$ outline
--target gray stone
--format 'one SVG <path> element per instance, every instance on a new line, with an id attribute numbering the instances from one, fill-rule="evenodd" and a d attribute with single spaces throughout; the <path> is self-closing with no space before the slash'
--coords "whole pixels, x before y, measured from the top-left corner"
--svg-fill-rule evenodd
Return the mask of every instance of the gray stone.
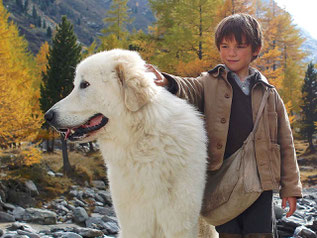
<path id="1" fill-rule="evenodd" d="M 309 229 L 304 226 L 300 226 L 296 228 L 294 233 L 294 237 L 309 238 L 315 238 L 317 237 L 315 232 Z"/>
<path id="2" fill-rule="evenodd" d="M 48 171 L 47 174 L 52 177 L 55 177 L 55 173 L 52 171 Z"/>
<path id="3" fill-rule="evenodd" d="M 105 202 L 105 200 L 103 199 L 104 198 L 99 195 L 99 194 L 95 194 L 95 197 L 96 201 L 101 202 L 103 205 Z"/>
<path id="4" fill-rule="evenodd" d="M 87 204 L 80 200 L 76 197 L 75 196 L 74 201 L 75 206 L 86 207 L 87 205 Z"/>
<path id="5" fill-rule="evenodd" d="M 13 238 L 17 236 L 17 233 L 15 232 L 5 232 L 3 236 L 0 238 Z"/>
<path id="6" fill-rule="evenodd" d="M 11 215 L 7 213 L 0 211 L 0 222 L 14 222 L 15 220 L 14 216 Z"/>
<path id="7" fill-rule="evenodd" d="M 74 221 L 77 223 L 81 223 L 85 222 L 88 218 L 89 217 L 85 209 L 81 207 L 78 207 L 74 209 L 73 214 Z"/>
<path id="8" fill-rule="evenodd" d="M 11 213 L 15 218 L 17 220 L 22 220 L 23 216 L 25 212 L 25 209 L 21 207 L 17 206 Z"/>
<path id="9" fill-rule="evenodd" d="M 78 195 L 78 191 L 76 190 L 71 190 L 69 193 L 69 195 L 73 197 L 77 197 Z"/>
<path id="10" fill-rule="evenodd" d="M 89 217 L 85 222 L 86 227 L 96 229 L 106 229 L 107 225 L 106 226 L 106 222 L 103 221 L 101 217 Z"/>
<path id="11" fill-rule="evenodd" d="M 60 236 L 58 237 L 65 238 L 82 238 L 82 236 L 73 232 L 62 232 L 58 234 Z"/>
<path id="12" fill-rule="evenodd" d="M 38 234 L 32 233 L 22 230 L 18 230 L 17 233 L 20 235 L 25 235 L 29 237 L 30 238 L 40 238 L 40 236 Z"/>
<path id="13" fill-rule="evenodd" d="M 27 180 L 25 183 L 26 188 L 31 192 L 32 196 L 39 195 L 39 194 L 38 190 L 36 186 L 32 180 Z"/>
<path id="14" fill-rule="evenodd" d="M 87 228 L 81 228 L 80 230 L 79 228 L 78 234 L 84 237 L 88 237 L 89 238 L 94 237 L 98 237 L 103 236 L 103 232 L 99 230 L 95 229 Z"/>
<path id="15" fill-rule="evenodd" d="M 276 219 L 281 219 L 283 216 L 284 212 L 282 208 L 278 205 L 274 205 L 274 211 Z"/>
<path id="16" fill-rule="evenodd" d="M 105 215 L 114 216 L 115 214 L 113 208 L 110 207 L 106 207 L 96 206 L 94 210 L 95 213 L 97 213 Z"/>
<path id="17" fill-rule="evenodd" d="M 85 188 L 83 195 L 84 198 L 94 198 L 95 197 L 95 193 L 93 189 L 89 188 Z"/>
<path id="18" fill-rule="evenodd" d="M 44 209 L 31 208 L 27 208 L 25 211 L 25 212 L 22 219 L 27 222 L 31 222 L 33 223 L 47 225 L 56 224 L 57 216 L 58 215 L 54 212 Z"/>
<path id="19" fill-rule="evenodd" d="M 105 185 L 104 181 L 98 180 L 93 180 L 92 182 L 93 186 L 97 188 L 98 189 L 106 189 L 106 185 Z"/>
<path id="20" fill-rule="evenodd" d="M 108 233 L 113 234 L 117 234 L 119 232 L 119 228 L 118 224 L 117 224 L 114 222 L 110 222 L 106 223 L 106 231 L 107 229 Z"/>
<path id="21" fill-rule="evenodd" d="M 57 177 L 63 177 L 65 175 L 63 173 L 59 173 L 59 172 L 54 175 Z"/>
<path id="22" fill-rule="evenodd" d="M 99 190 L 97 194 L 101 196 L 104 200 L 106 204 L 110 206 L 112 205 L 112 201 L 111 194 L 109 191 L 103 190 Z"/>

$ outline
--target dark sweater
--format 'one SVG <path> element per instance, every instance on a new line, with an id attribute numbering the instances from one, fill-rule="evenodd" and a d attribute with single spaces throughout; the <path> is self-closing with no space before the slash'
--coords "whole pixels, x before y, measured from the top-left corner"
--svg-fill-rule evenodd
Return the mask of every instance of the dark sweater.
<path id="1" fill-rule="evenodd" d="M 251 100 L 251 92 L 249 95 L 245 95 L 239 86 L 235 81 L 229 74 L 228 76 L 228 80 L 231 85 L 233 90 L 233 94 L 230 117 L 228 133 L 225 151 L 224 156 L 225 160 L 227 158 L 240 148 L 245 140 L 253 129 L 252 107 Z M 254 84 L 254 78 L 251 78 L 250 89 Z"/>

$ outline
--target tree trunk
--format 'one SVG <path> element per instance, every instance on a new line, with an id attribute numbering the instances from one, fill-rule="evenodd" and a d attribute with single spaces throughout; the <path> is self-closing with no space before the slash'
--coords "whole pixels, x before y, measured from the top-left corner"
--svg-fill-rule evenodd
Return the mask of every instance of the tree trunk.
<path id="1" fill-rule="evenodd" d="M 313 137 L 310 133 L 308 136 L 308 141 L 309 145 L 308 146 L 308 150 L 310 153 L 315 152 L 315 148 L 313 144 Z"/>
<path id="2" fill-rule="evenodd" d="M 72 168 L 69 161 L 68 157 L 67 146 L 67 142 L 61 134 L 62 147 L 63 163 L 63 171 L 65 175 L 69 175 L 72 170 Z"/>

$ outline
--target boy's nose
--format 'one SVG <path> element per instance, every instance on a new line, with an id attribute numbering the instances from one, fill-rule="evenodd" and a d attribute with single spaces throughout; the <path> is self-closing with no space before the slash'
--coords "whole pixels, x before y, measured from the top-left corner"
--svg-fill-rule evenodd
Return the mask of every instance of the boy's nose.
<path id="1" fill-rule="evenodd" d="M 236 49 L 232 48 L 230 48 L 229 51 L 229 55 L 231 56 L 235 56 L 236 54 Z"/>

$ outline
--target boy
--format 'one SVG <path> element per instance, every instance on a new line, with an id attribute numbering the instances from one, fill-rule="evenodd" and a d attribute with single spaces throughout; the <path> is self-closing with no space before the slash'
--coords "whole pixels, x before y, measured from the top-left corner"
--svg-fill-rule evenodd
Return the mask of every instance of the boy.
<path id="1" fill-rule="evenodd" d="M 223 64 L 218 66 L 196 78 L 182 78 L 164 73 L 159 73 L 152 66 L 147 67 L 157 75 L 156 85 L 165 86 L 171 92 L 197 106 L 200 111 L 205 114 L 206 128 L 209 139 L 208 151 L 209 157 L 208 170 L 216 170 L 220 168 L 223 161 L 239 149 L 252 130 L 256 114 L 265 89 L 269 90 L 270 94 L 255 136 L 255 145 L 257 165 L 262 188 L 264 191 L 259 198 L 246 210 L 241 215 L 226 223 L 216 227 L 220 237 L 272 237 L 272 190 L 279 190 L 282 201 L 282 207 L 286 208 L 286 203 L 290 204 L 287 216 L 291 216 L 295 211 L 297 198 L 302 196 L 299 173 L 290 125 L 283 102 L 276 90 L 259 71 L 250 67 L 250 63 L 257 58 L 262 46 L 262 34 L 260 25 L 252 16 L 245 14 L 236 14 L 227 17 L 218 24 L 215 35 L 215 41 Z"/>

